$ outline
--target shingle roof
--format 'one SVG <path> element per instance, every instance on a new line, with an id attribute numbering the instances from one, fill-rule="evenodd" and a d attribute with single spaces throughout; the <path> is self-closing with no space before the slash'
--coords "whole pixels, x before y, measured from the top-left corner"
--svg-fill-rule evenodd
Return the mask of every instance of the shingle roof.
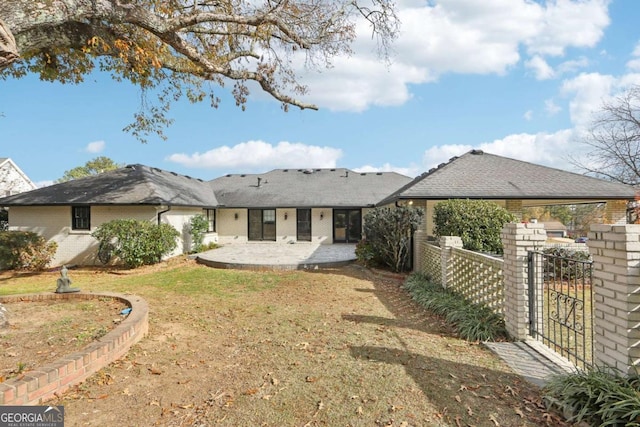
<path id="1" fill-rule="evenodd" d="M 97 175 L 61 183 L 0 199 L 0 206 L 68 205 L 72 204 L 87 205 L 155 205 L 188 206 L 215 207 L 217 203 L 215 196 L 209 184 L 201 180 L 151 167 L 136 164 Z"/>
<path id="2" fill-rule="evenodd" d="M 210 181 L 220 204 L 227 207 L 253 207 L 257 208 L 290 207 L 361 207 L 372 206 L 410 181 L 409 177 L 394 172 L 360 173 L 342 168 L 334 169 L 277 169 L 264 174 L 228 175 Z"/>
<path id="3" fill-rule="evenodd" d="M 635 191 L 633 187 L 618 183 L 603 180 L 579 174 L 486 153 L 479 150 L 473 150 L 461 156 L 452 158 L 448 163 L 442 164 L 416 178 L 410 183 L 384 200 L 384 204 L 393 202 L 400 199 L 429 199 L 436 200 L 456 198 L 483 199 L 570 199 L 601 200 L 634 199 Z"/>

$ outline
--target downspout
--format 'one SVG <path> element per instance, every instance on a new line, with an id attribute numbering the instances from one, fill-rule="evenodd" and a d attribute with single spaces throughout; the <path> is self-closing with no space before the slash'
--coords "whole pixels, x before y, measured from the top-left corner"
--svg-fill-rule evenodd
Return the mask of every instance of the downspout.
<path id="1" fill-rule="evenodd" d="M 157 213 L 157 224 L 160 225 L 161 223 L 161 218 L 162 214 L 166 213 L 167 212 L 171 211 L 171 207 L 170 205 L 167 207 L 168 208 Z"/>

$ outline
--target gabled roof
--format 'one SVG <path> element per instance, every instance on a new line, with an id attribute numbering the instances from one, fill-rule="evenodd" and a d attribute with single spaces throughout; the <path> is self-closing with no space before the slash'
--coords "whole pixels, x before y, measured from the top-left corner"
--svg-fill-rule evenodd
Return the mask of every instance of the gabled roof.
<path id="1" fill-rule="evenodd" d="M 224 207 L 247 208 L 303 207 L 361 207 L 372 206 L 410 181 L 409 177 L 393 172 L 361 173 L 342 168 L 333 169 L 278 169 L 262 174 L 231 174 L 210 181 L 219 203 Z"/>
<path id="2" fill-rule="evenodd" d="M 36 189 L 37 187 L 25 173 L 18 167 L 14 161 L 9 158 L 1 157 L 0 158 L 0 170 L 4 165 L 6 163 L 16 171 L 22 178 L 26 186 L 33 188 L 31 189 Z"/>
<path id="3" fill-rule="evenodd" d="M 575 199 L 588 200 L 608 200 L 633 199 L 635 195 L 634 187 L 561 170 L 482 152 L 481 150 L 473 150 L 461 156 L 452 158 L 449 162 L 422 174 L 404 187 L 385 199 L 381 204 L 386 204 L 405 199 L 429 199 L 434 200 L 467 198 L 476 199 L 567 200 Z"/>
<path id="4" fill-rule="evenodd" d="M 209 184 L 201 180 L 151 167 L 135 164 L 111 171 L 88 177 L 69 181 L 0 199 L 0 206 L 27 206 L 76 205 L 157 205 L 215 207 L 217 203 L 215 196 Z"/>

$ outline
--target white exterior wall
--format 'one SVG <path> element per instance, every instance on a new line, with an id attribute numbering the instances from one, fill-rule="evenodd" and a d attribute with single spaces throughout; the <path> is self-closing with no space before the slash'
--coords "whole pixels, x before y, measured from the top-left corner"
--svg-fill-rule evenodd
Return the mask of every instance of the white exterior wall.
<path id="1" fill-rule="evenodd" d="M 246 243 L 248 240 L 248 214 L 246 209 L 216 209 L 217 228 L 219 243 L 221 244 L 238 243 Z M 238 217 L 235 217 L 236 213 Z"/>
<path id="2" fill-rule="evenodd" d="M 199 215 L 205 215 L 205 211 L 200 208 L 182 208 L 174 207 L 169 210 L 161 214 L 161 222 L 169 224 L 175 228 L 180 234 L 180 235 L 176 249 L 166 257 L 170 257 L 188 253 L 191 251 L 192 241 L 190 230 L 190 222 L 193 217 Z M 217 233 L 214 232 L 210 233 L 206 233 L 202 244 L 215 243 L 219 242 Z M 160 212 L 161 212 L 167 209 L 161 209 Z"/>
<path id="3" fill-rule="evenodd" d="M 57 266 L 65 264 L 91 265 L 100 263 L 96 257 L 98 244 L 96 239 L 91 236 L 91 232 L 103 223 L 120 218 L 131 218 L 142 220 L 156 221 L 156 208 L 148 206 L 134 207 L 91 206 L 91 230 L 71 230 L 71 206 L 49 207 L 21 207 L 15 206 L 10 209 L 9 216 L 10 230 L 27 231 L 35 232 L 44 237 L 48 242 L 53 241 L 59 245 L 50 266 Z"/>
<path id="4" fill-rule="evenodd" d="M 217 209 L 217 225 L 219 244 L 244 243 L 248 242 L 248 209 Z M 331 208 L 312 208 L 312 243 L 330 244 L 333 243 L 333 217 Z M 297 241 L 297 227 L 296 208 L 278 208 L 276 211 L 276 242 L 281 243 L 287 243 L 293 241 Z M 286 212 L 287 220 L 283 219 Z M 238 219 L 234 218 L 237 213 Z"/>

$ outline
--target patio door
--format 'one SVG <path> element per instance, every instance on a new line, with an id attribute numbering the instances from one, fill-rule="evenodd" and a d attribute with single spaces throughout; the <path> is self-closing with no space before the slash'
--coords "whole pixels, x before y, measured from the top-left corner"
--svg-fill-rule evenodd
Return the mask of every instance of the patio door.
<path id="1" fill-rule="evenodd" d="M 361 209 L 336 209 L 333 211 L 334 229 L 334 242 L 339 243 L 356 243 L 360 241 L 362 237 L 362 228 Z"/>
<path id="2" fill-rule="evenodd" d="M 297 219 L 297 241 L 312 241 L 311 222 L 311 209 L 297 209 L 296 217 Z"/>
<path id="3" fill-rule="evenodd" d="M 248 209 L 249 222 L 248 227 L 248 239 L 252 241 L 276 241 L 276 213 L 275 209 Z"/>

